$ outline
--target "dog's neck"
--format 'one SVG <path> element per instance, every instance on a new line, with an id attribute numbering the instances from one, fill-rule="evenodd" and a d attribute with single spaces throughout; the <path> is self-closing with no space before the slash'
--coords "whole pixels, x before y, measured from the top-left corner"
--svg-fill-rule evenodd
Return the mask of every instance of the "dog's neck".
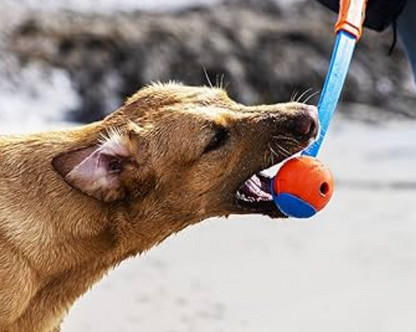
<path id="1" fill-rule="evenodd" d="M 8 272 L 0 272 L 2 281 L 8 276 L 3 273 L 25 279 L 6 282 L 0 292 L 0 303 L 8 303 L 10 310 L 0 309 L 0 331 L 5 326 L 7 331 L 46 331 L 57 323 L 50 320 L 59 312 L 63 315 L 77 298 L 85 292 L 113 265 L 122 259 L 121 251 L 118 257 L 110 257 L 109 253 L 115 245 L 115 240 L 109 224 L 108 208 L 97 200 L 86 198 L 68 186 L 54 170 L 51 164 L 52 158 L 62 151 L 69 150 L 74 146 L 87 146 L 95 140 L 101 130 L 100 124 L 71 132 L 41 134 L 17 137 L 0 137 L 0 208 L 2 212 L 0 216 L 0 265 L 13 264 Z M 108 256 L 108 259 L 97 260 L 101 256 Z M 39 317 L 38 312 L 44 313 L 45 317 Z"/>
<path id="2" fill-rule="evenodd" d="M 93 238 L 103 231 L 107 222 L 106 208 L 98 201 L 84 198 L 67 185 L 54 170 L 51 164 L 52 158 L 62 150 L 71 149 L 71 146 L 88 145 L 97 134 L 95 128 L 91 126 L 87 130 L 64 133 L 58 132 L 17 137 L 0 138 L 0 205 L 2 209 L 0 231 L 5 237 L 10 239 L 17 249 L 21 249 L 26 256 L 33 257 L 33 264 L 43 273 L 55 274 L 58 267 L 48 267 L 47 265 L 62 265 L 61 259 L 65 261 L 67 257 L 63 257 L 67 244 L 82 238 Z M 54 258 L 50 257 L 43 259 L 45 252 L 52 248 L 60 247 Z M 77 255 L 73 252 L 71 256 Z"/>

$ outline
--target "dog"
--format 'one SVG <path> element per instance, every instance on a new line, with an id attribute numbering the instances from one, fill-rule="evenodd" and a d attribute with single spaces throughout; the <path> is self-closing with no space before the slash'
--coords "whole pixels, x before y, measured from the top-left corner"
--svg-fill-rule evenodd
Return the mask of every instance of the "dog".
<path id="1" fill-rule="evenodd" d="M 261 214 L 274 218 L 284 217 L 282 213 L 274 206 L 269 188 L 270 179 L 260 172 L 305 149 L 316 138 L 319 126 L 316 107 L 295 102 L 247 107 L 232 101 L 224 90 L 217 88 L 183 86 L 179 84 L 151 84 L 129 98 L 123 106 L 103 120 L 74 129 L 18 136 L 0 136 L 0 332 L 57 332 L 65 315 L 73 303 L 113 267 L 126 258 L 140 254 L 188 226 L 210 217 L 234 214 Z"/>

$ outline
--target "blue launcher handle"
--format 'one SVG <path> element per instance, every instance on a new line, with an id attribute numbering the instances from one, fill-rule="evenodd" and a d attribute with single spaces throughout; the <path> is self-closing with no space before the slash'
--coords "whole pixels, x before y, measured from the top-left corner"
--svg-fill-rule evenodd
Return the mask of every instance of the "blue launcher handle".
<path id="1" fill-rule="evenodd" d="M 320 98 L 318 104 L 318 111 L 320 123 L 320 132 L 318 138 L 310 147 L 303 151 L 302 155 L 316 157 L 320 149 L 328 130 L 329 125 L 333 116 L 343 88 L 351 61 L 357 40 L 355 36 L 343 30 L 342 30 L 337 33 L 335 44 L 330 63 L 329 68 Z"/>
<path id="2" fill-rule="evenodd" d="M 340 8 L 338 21 L 335 27 L 337 35 L 328 71 L 318 105 L 318 111 L 320 123 L 320 134 L 314 143 L 302 153 L 302 157 L 293 159 L 282 166 L 271 184 L 271 190 L 275 204 L 287 216 L 299 218 L 309 218 L 326 206 L 332 196 L 333 188 L 333 178 L 329 170 L 315 158 L 319 152 L 328 130 L 329 125 L 333 116 L 343 88 L 356 44 L 360 38 L 365 15 L 367 0 L 340 0 Z"/>

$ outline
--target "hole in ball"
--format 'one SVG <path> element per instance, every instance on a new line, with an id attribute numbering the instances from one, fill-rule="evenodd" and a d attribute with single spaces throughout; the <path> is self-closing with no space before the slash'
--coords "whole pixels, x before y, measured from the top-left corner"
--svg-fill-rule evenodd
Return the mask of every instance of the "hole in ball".
<path id="1" fill-rule="evenodd" d="M 325 182 L 321 184 L 320 188 L 320 192 L 324 197 L 327 193 L 328 195 L 329 189 L 329 184 Z"/>

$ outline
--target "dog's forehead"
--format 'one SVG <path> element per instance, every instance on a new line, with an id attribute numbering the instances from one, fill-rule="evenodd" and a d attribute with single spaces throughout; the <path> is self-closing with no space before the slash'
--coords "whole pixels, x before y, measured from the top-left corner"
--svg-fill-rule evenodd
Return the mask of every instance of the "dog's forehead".
<path id="1" fill-rule="evenodd" d="M 215 122 L 220 125 L 226 125 L 232 117 L 233 112 L 237 107 L 238 104 L 231 100 L 225 91 L 219 88 L 201 87 L 193 87 L 172 83 L 166 84 L 153 84 L 139 91 L 127 101 L 119 114 L 129 117 L 131 121 L 139 123 L 148 122 L 153 127 L 158 127 L 175 123 L 182 123 L 186 126 L 193 124 L 198 125 Z"/>
<path id="2" fill-rule="evenodd" d="M 204 122 L 217 123 L 215 124 L 226 126 L 230 121 L 232 117 L 231 112 L 227 108 L 214 105 L 204 105 L 202 106 L 197 106 L 193 107 L 191 106 L 187 109 L 183 111 L 186 114 L 192 113 L 194 119 L 199 120 Z"/>
<path id="3" fill-rule="evenodd" d="M 229 98 L 225 90 L 213 87 L 199 87 L 185 86 L 180 84 L 174 83 L 160 84 L 162 83 L 154 83 L 141 90 L 127 100 L 127 105 L 132 104 L 138 101 L 146 101 L 149 103 L 158 105 L 161 107 L 174 104 L 190 104 L 215 105 L 226 105 L 233 103 Z"/>

